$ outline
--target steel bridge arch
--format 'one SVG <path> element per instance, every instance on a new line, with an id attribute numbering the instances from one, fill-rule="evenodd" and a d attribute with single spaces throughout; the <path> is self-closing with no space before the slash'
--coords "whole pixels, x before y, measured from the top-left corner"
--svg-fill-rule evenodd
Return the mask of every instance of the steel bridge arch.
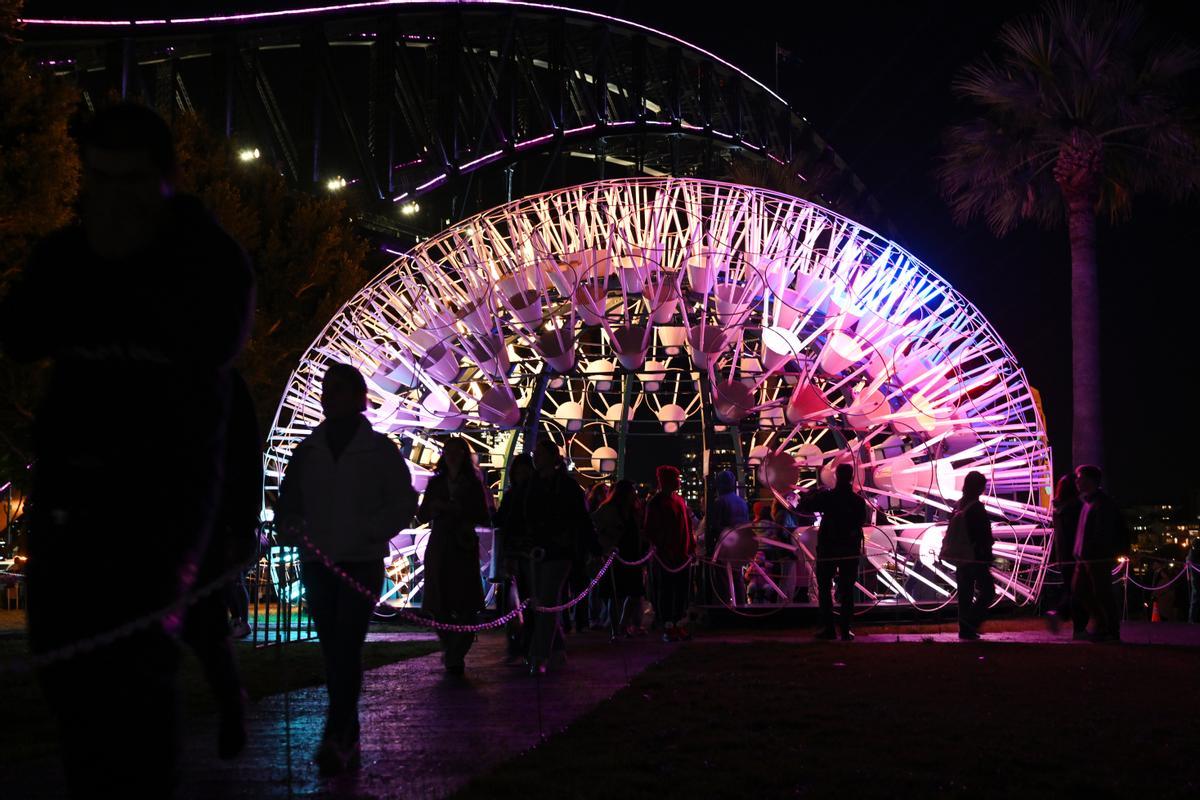
<path id="1" fill-rule="evenodd" d="M 107 91 L 148 102 L 169 114 L 196 110 L 233 140 L 258 149 L 299 187 L 318 192 L 340 177 L 364 225 L 383 232 L 440 230 L 444 224 L 502 201 L 590 178 L 655 175 L 715 177 L 734 153 L 801 167 L 803 174 L 821 177 L 811 196 L 830 207 L 866 218 L 881 216 L 877 205 L 843 159 L 779 94 L 731 63 L 672 34 L 601 13 L 542 3 L 492 0 L 467 3 L 384 0 L 265 12 L 165 19 L 26 19 L 25 51 L 41 66 L 78 82 L 89 105 Z M 431 206 L 426 222 L 404 218 L 397 209 L 420 198 Z M 591 172 L 572 168 L 571 156 L 591 159 Z"/>

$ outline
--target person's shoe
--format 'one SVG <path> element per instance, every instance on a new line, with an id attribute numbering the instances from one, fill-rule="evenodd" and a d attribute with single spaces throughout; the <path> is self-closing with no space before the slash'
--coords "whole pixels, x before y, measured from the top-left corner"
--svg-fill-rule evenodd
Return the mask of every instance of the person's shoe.
<path id="1" fill-rule="evenodd" d="M 815 639 L 832 641 L 837 638 L 836 632 L 831 627 L 817 632 L 814 636 Z"/>
<path id="2" fill-rule="evenodd" d="M 323 739 L 314 757 L 319 773 L 322 777 L 329 777 L 339 774 L 346 769 L 346 765 L 339 749 L 332 739 Z"/>
<path id="3" fill-rule="evenodd" d="M 539 659 L 533 659 L 530 664 L 529 673 L 532 676 L 544 676 L 547 672 L 547 666 L 545 662 Z"/>
<path id="4" fill-rule="evenodd" d="M 675 629 L 677 636 L 680 641 L 690 641 L 692 637 L 688 629 L 685 625 L 677 625 Z"/>
<path id="5" fill-rule="evenodd" d="M 675 625 L 666 625 L 664 628 L 664 632 L 662 635 L 662 641 L 665 643 L 673 643 L 678 641 L 678 634 Z"/>
<path id="6" fill-rule="evenodd" d="M 344 771 L 358 771 L 361 767 L 361 746 L 359 740 L 356 739 L 349 747 L 341 751 L 341 755 L 344 767 Z"/>
<path id="7" fill-rule="evenodd" d="M 447 675 L 454 677 L 462 677 L 465 673 L 465 664 L 461 663 L 447 663 L 445 666 L 445 671 Z"/>
<path id="8" fill-rule="evenodd" d="M 967 640 L 971 641 L 981 639 L 980 634 L 974 630 L 969 628 L 960 628 L 958 635 L 959 640 Z"/>
<path id="9" fill-rule="evenodd" d="M 854 633 L 848 630 L 842 632 L 840 637 L 842 641 L 846 641 L 847 642 L 852 641 L 856 638 Z"/>
<path id="10" fill-rule="evenodd" d="M 231 628 L 230 635 L 235 639 L 242 639 L 248 637 L 252 632 L 250 627 L 246 620 L 241 618 L 234 618 L 231 623 Z"/>
<path id="11" fill-rule="evenodd" d="M 1057 635 L 1061 628 L 1061 619 L 1056 609 L 1046 613 L 1045 620 L 1047 630 L 1052 634 Z"/>
<path id="12" fill-rule="evenodd" d="M 245 705 L 247 701 L 246 693 L 242 690 L 239 694 L 237 702 L 221 709 L 219 713 L 219 722 L 217 738 L 218 757 L 225 760 L 233 759 L 243 751 L 247 738 L 245 723 Z"/>

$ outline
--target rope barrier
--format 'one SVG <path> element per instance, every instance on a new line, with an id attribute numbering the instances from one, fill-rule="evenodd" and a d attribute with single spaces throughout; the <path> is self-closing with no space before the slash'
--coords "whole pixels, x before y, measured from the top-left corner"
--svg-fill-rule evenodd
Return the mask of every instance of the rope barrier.
<path id="1" fill-rule="evenodd" d="M 250 569 L 250 564 L 241 564 L 232 568 L 201 588 L 188 592 L 171 604 L 99 634 L 26 659 L 17 659 L 0 664 L 0 674 L 8 673 L 23 674 L 76 658 L 135 635 L 175 615 L 182 616 L 183 612 L 204 598 L 220 590 Z"/>
<path id="2" fill-rule="evenodd" d="M 199 589 L 190 591 L 174 603 L 102 633 L 27 659 L 18 659 L 0 664 L 0 673 L 25 673 L 77 657 L 132 636 L 161 622 L 174 614 L 179 614 L 247 571 L 251 565 L 238 565 Z M 670 567 L 658 556 L 656 548 L 651 547 L 643 558 L 632 561 L 622 559 L 614 548 L 596 574 L 578 595 L 566 602 L 552 606 L 534 606 L 532 598 L 527 598 L 506 614 L 485 623 L 461 624 L 440 622 L 404 609 L 394 612 L 413 623 L 436 630 L 465 633 L 481 632 L 505 626 L 528 609 L 546 614 L 568 610 L 583 601 L 596 587 L 615 562 L 632 567 L 644 565 L 654 559 L 665 572 L 677 574 L 697 564 L 724 566 L 730 562 L 690 555 L 680 566 Z M 300 544 L 318 557 L 325 566 L 347 585 L 371 599 L 377 608 L 392 608 L 378 601 L 378 593 L 360 584 L 314 545 L 306 534 L 301 534 Z M 1157 592 L 1169 587 L 1190 571 L 1200 572 L 1200 565 L 1185 559 L 1179 572 L 1166 583 L 1156 587 L 1145 586 L 1132 578 L 1130 572 L 1131 562 L 1127 560 L 1118 564 L 1113 574 L 1124 572 L 1124 580 L 1145 591 Z M 947 600 L 927 609 L 915 601 L 909 605 L 924 613 L 935 613 L 955 602 L 952 594 Z M 861 554 L 847 556 L 810 558 L 813 563 L 861 559 Z M 1079 560 L 1051 562 L 1047 566 L 1088 563 L 1106 563 L 1112 559 Z M 3 573 L 3 580 L 24 580 L 27 576 L 21 573 Z M 737 613 L 737 608 L 725 602 L 719 591 L 714 593 L 727 608 Z M 991 564 L 991 560 L 970 560 L 957 563 Z M 1168 561 L 1149 556 L 1138 556 L 1147 559 Z"/>
<path id="3" fill-rule="evenodd" d="M 1195 570 L 1200 572 L 1200 568 L 1196 565 L 1185 562 L 1179 572 L 1172 578 L 1162 585 L 1155 587 L 1146 586 L 1138 582 L 1131 577 L 1129 562 L 1125 562 L 1125 570 L 1124 580 L 1145 591 L 1154 592 L 1160 591 L 1169 587 L 1190 571 Z"/>

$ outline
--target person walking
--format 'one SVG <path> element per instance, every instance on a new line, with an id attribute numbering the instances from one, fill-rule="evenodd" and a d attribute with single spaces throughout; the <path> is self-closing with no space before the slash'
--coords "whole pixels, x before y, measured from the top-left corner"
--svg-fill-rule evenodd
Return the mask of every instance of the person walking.
<path id="1" fill-rule="evenodd" d="M 964 530 L 970 546 L 971 559 L 956 564 L 956 581 L 958 600 L 959 638 L 966 640 L 980 639 L 980 629 L 995 595 L 994 581 L 991 571 L 993 539 L 990 519 L 980 499 L 986 487 L 986 477 L 974 470 L 965 476 L 961 497 L 951 517 L 946 536 L 951 537 L 951 528 L 958 526 Z"/>
<path id="2" fill-rule="evenodd" d="M 434 474 L 430 479 L 417 514 L 419 521 L 432 524 L 424 559 L 425 581 L 422 608 L 431 614 L 436 622 L 460 625 L 473 624 L 484 603 L 483 587 L 480 571 L 480 548 L 476 528 L 489 524 L 492 514 L 491 496 L 473 459 L 473 454 L 465 439 L 455 436 L 446 440 Z M 445 671 L 451 676 L 462 676 L 465 671 L 465 657 L 476 638 L 473 633 L 439 630 L 437 635 L 442 644 Z"/>
<path id="3" fill-rule="evenodd" d="M 324 661 L 329 702 L 323 736 L 315 758 L 323 776 L 358 768 L 361 758 L 358 706 L 363 681 L 362 648 L 383 581 L 389 540 L 411 524 L 417 500 L 406 461 L 391 438 L 373 430 L 364 415 L 367 405 L 367 387 L 361 372 L 347 363 L 330 363 L 323 376 L 321 398 L 324 420 L 297 446 L 287 466 L 279 496 L 276 515 L 279 542 L 299 547 L 301 580 L 310 613 L 315 624 Z"/>
<path id="4" fill-rule="evenodd" d="M 631 481 L 623 479 L 617 482 L 608 498 L 592 516 L 602 551 L 606 553 L 615 550 L 618 557 L 629 562 L 638 561 L 645 555 L 646 549 L 636 508 L 636 491 Z M 619 632 L 630 638 L 640 632 L 641 600 L 645 592 L 643 566 L 630 566 L 614 560 L 611 578 L 596 586 L 612 599 L 611 610 L 614 636 Z"/>
<path id="5" fill-rule="evenodd" d="M 1078 523 L 1082 508 L 1073 473 L 1068 473 L 1058 480 L 1052 502 L 1053 541 L 1052 552 L 1061 574 L 1062 586 L 1055 608 L 1048 613 L 1048 619 L 1052 630 L 1056 631 L 1062 617 L 1069 617 L 1072 621 L 1074 635 L 1079 636 L 1085 631 L 1087 618 L 1076 614 L 1071 589 L 1075 568 L 1073 551 Z"/>
<path id="6" fill-rule="evenodd" d="M 16 362 L 51 361 L 49 379 L 34 418 L 35 459 L 27 576 L 29 646 L 36 657 L 93 639 L 144 617 L 156 620 L 132 633 L 39 669 L 37 677 L 58 727 L 67 789 L 72 796 L 168 797 L 175 791 L 180 747 L 177 686 L 179 614 L 167 613 L 192 591 L 218 509 L 231 385 L 230 368 L 250 335 L 255 280 L 246 254 L 194 197 L 176 192 L 177 159 L 170 129 L 161 117 L 145 107 L 125 102 L 99 110 L 79 129 L 82 189 L 78 221 L 41 239 L 0 308 L 0 349 Z M 96 574 L 137 577 L 108 582 L 103 603 L 92 603 L 83 614 L 76 596 L 63 588 L 78 580 L 80 564 Z M 185 424 L 186 443 L 168 450 L 164 444 Z M 120 719 L 122 735 L 113 735 L 114 721 Z"/>
<path id="7" fill-rule="evenodd" d="M 513 457 L 508 467 L 509 483 L 496 514 L 500 545 L 502 549 L 504 573 L 510 585 L 497 588 L 499 600 L 497 610 L 501 614 L 508 613 L 521 598 L 528 598 L 532 595 L 531 572 L 527 567 L 533 545 L 525 516 L 526 495 L 534 474 L 533 459 L 528 453 L 521 453 Z M 522 617 L 513 619 L 506 627 L 506 663 L 514 663 L 528 656 L 533 626 L 533 614 L 527 611 Z M 512 597 L 511 587 L 515 581 L 516 597 Z"/>
<path id="8" fill-rule="evenodd" d="M 854 611 L 854 593 L 863 541 L 863 526 L 867 520 L 868 507 L 865 500 L 854 489 L 854 466 L 843 462 L 837 466 L 835 473 L 835 487 L 809 493 L 800 498 L 800 510 L 821 515 L 817 541 L 817 573 L 821 630 L 816 634 L 817 638 L 831 640 L 836 638 L 832 601 L 832 585 L 836 575 L 841 612 L 839 621 L 842 641 L 852 641 L 855 637 L 851 629 Z"/>
<path id="9" fill-rule="evenodd" d="M 1075 480 L 1082 504 L 1072 552 L 1075 563 L 1072 587 L 1072 596 L 1080 615 L 1088 619 L 1088 630 L 1079 637 L 1099 642 L 1120 640 L 1120 617 L 1112 587 L 1112 574 L 1119 556 L 1128 554 L 1130 545 L 1129 533 L 1117 505 L 1102 487 L 1102 471 L 1094 465 L 1081 465 L 1075 469 Z"/>
<path id="10" fill-rule="evenodd" d="M 541 559 L 532 565 L 533 596 L 538 607 L 551 607 L 562 603 L 563 591 L 572 563 L 586 542 L 594 540 L 595 536 L 591 520 L 586 508 L 584 492 L 568 472 L 557 447 L 551 440 L 543 438 L 538 441 L 533 453 L 535 474 L 526 493 L 525 516 L 533 546 L 538 549 Z M 531 674 L 545 674 L 555 642 L 562 643 L 559 612 L 536 610 L 529 658 Z"/>
<path id="11" fill-rule="evenodd" d="M 681 484 L 679 470 L 673 466 L 663 465 L 656 469 L 657 491 L 647 503 L 644 526 L 646 539 L 656 548 L 652 567 L 656 591 L 655 613 L 663 628 L 663 641 L 674 642 L 691 638 L 685 621 L 690 583 L 690 575 L 687 564 L 695 548 L 695 539 L 687 506 L 678 493 Z"/>
<path id="12" fill-rule="evenodd" d="M 576 630 L 580 631 L 584 630 L 584 609 L 586 608 L 586 628 L 595 631 L 602 630 L 611 624 L 611 593 L 602 590 L 592 592 L 585 603 L 581 603 L 575 608 Z M 569 590 L 572 596 L 583 590 L 595 575 L 602 563 L 598 553 L 589 556 L 581 563 L 577 561 L 573 566 L 569 584 Z M 612 490 L 608 484 L 601 481 L 593 485 L 586 494 L 586 508 L 592 516 L 607 500 Z"/>

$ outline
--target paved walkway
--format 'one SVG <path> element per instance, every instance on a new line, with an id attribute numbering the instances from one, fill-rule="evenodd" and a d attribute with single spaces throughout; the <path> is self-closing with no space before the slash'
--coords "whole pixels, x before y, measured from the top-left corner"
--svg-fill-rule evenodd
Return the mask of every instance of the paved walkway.
<path id="1" fill-rule="evenodd" d="M 1200 647 L 1200 625 L 1184 623 L 1155 623 L 1126 621 L 1121 624 L 1121 642 L 1128 645 L 1155 645 Z M 850 646 L 868 645 L 872 643 L 913 642 L 958 642 L 956 624 L 950 623 L 933 626 L 923 632 L 907 633 L 889 625 L 883 632 L 864 625 L 855 629 L 856 638 Z M 813 628 L 788 628 L 784 629 L 759 629 L 719 630 L 697 637 L 697 641 L 708 643 L 736 643 L 770 641 L 796 643 L 813 641 Z M 985 623 L 982 641 L 1030 644 L 1058 644 L 1080 646 L 1095 646 L 1090 643 L 1073 641 L 1069 624 L 1054 632 L 1043 626 L 1025 630 L 989 631 Z"/>
<path id="2" fill-rule="evenodd" d="M 189 740 L 183 798 L 269 798 L 330 796 L 361 798 L 420 798 L 445 796 L 487 769 L 532 747 L 612 695 L 633 676 L 669 652 L 669 646 L 645 638 L 612 644 L 605 633 L 572 635 L 567 666 L 536 680 L 525 669 L 502 664 L 503 638 L 494 634 L 481 636 L 468 657 L 466 678 L 446 678 L 437 654 L 389 665 L 367 672 L 362 703 L 363 767 L 359 774 L 321 782 L 310 759 L 319 742 L 325 705 L 324 688 L 307 689 L 265 699 L 253 707 L 248 751 L 232 765 L 214 758 L 215 731 L 197 731 Z"/>
<path id="3" fill-rule="evenodd" d="M 611 643 L 603 632 L 570 636 L 570 657 L 565 668 L 536 680 L 523 669 L 502 664 L 503 639 L 495 634 L 482 635 L 467 658 L 468 675 L 462 679 L 446 678 L 437 654 L 387 665 L 367 673 L 362 704 L 364 764 L 360 773 L 326 782 L 319 779 L 311 760 L 320 736 L 325 705 L 324 688 L 311 688 L 266 698 L 251 707 L 248 750 L 232 764 L 215 758 L 215 718 L 210 718 L 188 733 L 182 797 L 188 800 L 246 798 L 331 797 L 344 798 L 421 798 L 446 796 L 494 766 L 540 743 L 612 695 L 634 676 L 675 649 L 651 636 Z M 1126 644 L 1200 646 L 1200 625 L 1124 623 L 1121 636 Z M 812 641 L 812 629 L 726 629 L 698 634 L 692 646 L 770 641 L 796 643 Z M 855 647 L 894 642 L 958 642 L 953 625 L 938 625 L 918 634 L 862 627 L 853 644 L 836 642 L 820 646 Z M 985 642 L 1073 645 L 1068 631 L 1053 632 L 1038 628 L 985 634 Z M 63 787 L 53 764 L 22 777 L 19 797 L 63 797 Z M 429 634 L 371 634 L 371 639 L 429 639 Z M 317 647 L 315 643 L 296 643 L 288 647 Z"/>

